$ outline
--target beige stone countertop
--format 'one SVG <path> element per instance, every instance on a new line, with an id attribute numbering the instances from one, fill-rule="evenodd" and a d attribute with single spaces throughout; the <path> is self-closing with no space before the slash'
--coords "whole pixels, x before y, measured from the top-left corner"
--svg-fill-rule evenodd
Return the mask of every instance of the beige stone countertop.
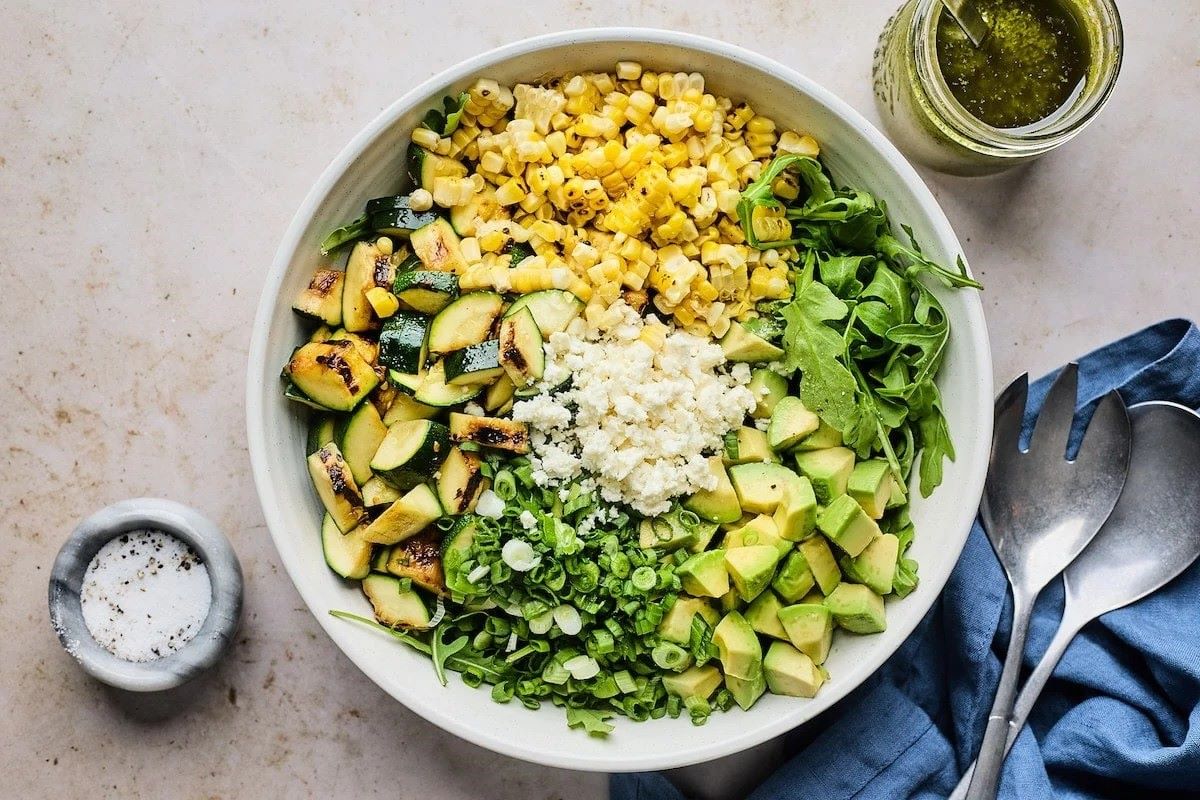
<path id="1" fill-rule="evenodd" d="M 278 239 L 314 179 L 350 137 L 407 88 L 461 59 L 502 43 L 553 30 L 615 23 L 680 29 L 725 39 L 786 63 L 830 88 L 873 120 L 869 64 L 877 35 L 896 2 L 672 2 L 652 0 L 402 3 L 100 2 L 9 0 L 0 30 L 0 306 L 7 327 L 0 376 L 6 403 L 0 481 L 0 772 L 2 797 L 327 797 L 589 799 L 605 796 L 605 778 L 531 766 L 480 750 L 424 722 L 370 683 L 323 635 L 282 569 L 258 508 L 244 443 L 243 378 L 252 315 Z M 998 384 L 1026 369 L 1036 374 L 1107 340 L 1163 318 L 1200 312 L 1200 136 L 1200 6 L 1192 0 L 1125 1 L 1127 60 L 1109 108 L 1077 141 L 1029 168 L 984 181 L 926 175 L 983 282 Z M 234 541 L 247 578 L 241 635 L 223 663 L 179 695 L 134 702 L 89 680 L 60 648 L 47 620 L 46 579 L 57 548 L 80 517 L 119 498 L 160 495 L 193 505 L 212 517 Z"/>

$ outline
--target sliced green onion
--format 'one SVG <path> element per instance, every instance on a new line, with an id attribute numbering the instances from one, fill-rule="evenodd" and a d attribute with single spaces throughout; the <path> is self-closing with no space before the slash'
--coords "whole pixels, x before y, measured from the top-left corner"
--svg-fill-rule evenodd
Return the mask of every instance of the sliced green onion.
<path id="1" fill-rule="evenodd" d="M 518 539 L 511 539 L 502 546 L 501 556 L 504 563 L 516 572 L 528 572 L 540 563 L 541 558 L 526 541 Z"/>
<path id="2" fill-rule="evenodd" d="M 662 642 L 653 649 L 651 656 L 654 663 L 662 669 L 678 671 L 686 667 L 687 663 L 690 659 L 690 655 L 682 648 L 672 642 Z"/>
<path id="3" fill-rule="evenodd" d="M 531 633 L 538 635 L 542 635 L 548 632 L 554 624 L 554 617 L 553 612 L 548 611 L 529 620 L 529 628 Z"/>
<path id="4" fill-rule="evenodd" d="M 582 620 L 577 610 L 572 605 L 562 604 L 552 611 L 554 622 L 562 633 L 572 636 L 576 635 L 582 630 Z"/>
<path id="5" fill-rule="evenodd" d="M 467 580 L 469 583 L 474 584 L 478 582 L 490 572 L 490 566 L 481 564 L 477 566 L 468 573 Z"/>
<path id="6" fill-rule="evenodd" d="M 652 590 L 655 586 L 657 582 L 657 574 L 653 568 L 645 566 L 641 566 L 634 570 L 631 577 L 631 581 L 635 589 L 642 592 L 646 592 Z"/>
<path id="7" fill-rule="evenodd" d="M 613 677 L 619 688 L 623 694 L 630 694 L 637 691 L 637 684 L 631 673 L 627 670 L 621 670 L 614 673 Z"/>
<path id="8" fill-rule="evenodd" d="M 585 655 L 581 655 L 570 659 L 562 665 L 576 680 L 587 680 L 594 677 L 599 674 L 600 670 L 598 662 L 589 656 Z"/>
<path id="9" fill-rule="evenodd" d="M 557 660 L 551 660 L 543 671 L 542 676 L 542 680 L 549 684 L 558 685 L 564 684 L 571 677 L 571 673 Z"/>
<path id="10" fill-rule="evenodd" d="M 512 472 L 508 470 L 499 470 L 493 479 L 492 491 L 503 500 L 508 501 L 514 499 L 517 495 L 516 479 Z"/>

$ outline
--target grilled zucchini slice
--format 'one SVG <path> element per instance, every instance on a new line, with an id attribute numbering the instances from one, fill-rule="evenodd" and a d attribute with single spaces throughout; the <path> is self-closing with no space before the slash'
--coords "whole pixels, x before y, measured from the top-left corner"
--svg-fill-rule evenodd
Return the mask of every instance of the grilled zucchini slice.
<path id="1" fill-rule="evenodd" d="M 404 306 L 423 314 L 436 314 L 446 307 L 458 294 L 458 278 L 454 273 L 417 269 L 405 272 L 400 271 L 393 286 L 393 293 Z"/>
<path id="2" fill-rule="evenodd" d="M 476 235 L 478 222 L 482 219 L 489 220 L 503 217 L 507 218 L 508 214 L 498 202 L 494 189 L 487 187 L 483 191 L 475 193 L 468 203 L 458 206 L 452 207 L 449 212 L 450 222 L 457 233 L 464 237 Z"/>
<path id="3" fill-rule="evenodd" d="M 446 382 L 445 371 L 445 361 L 441 360 L 433 364 L 426 372 L 421 375 L 419 384 L 413 392 L 413 399 L 426 405 L 442 408 L 462 404 L 479 395 L 484 389 L 483 384 L 451 385 Z"/>
<path id="4" fill-rule="evenodd" d="M 506 374 L 517 388 L 526 387 L 538 381 L 544 373 L 545 363 L 542 334 L 529 308 L 525 307 L 503 319 L 500 326 L 499 351 L 499 360 Z"/>
<path id="5" fill-rule="evenodd" d="M 372 229 L 379 233 L 406 239 L 415 231 L 429 224 L 438 218 L 437 213 L 431 210 L 417 212 L 411 209 L 409 195 L 399 195 L 387 198 L 377 198 L 368 202 L 366 209 Z"/>
<path id="6" fill-rule="evenodd" d="M 362 403 L 352 414 L 341 419 L 336 426 L 335 440 L 357 484 L 361 486 L 371 479 L 373 475 L 370 464 L 378 448 L 388 431 L 373 403 Z"/>
<path id="7" fill-rule="evenodd" d="M 458 350 L 445 358 L 445 372 L 447 384 L 456 386 L 461 385 L 491 384 L 506 372 L 499 362 L 499 340 L 493 339 Z"/>
<path id="8" fill-rule="evenodd" d="M 377 544 L 391 545 L 415 535 L 442 516 L 441 506 L 433 490 L 425 484 L 419 484 L 385 509 L 383 513 L 362 530 L 362 539 Z"/>
<path id="9" fill-rule="evenodd" d="M 441 556 L 441 533 L 435 528 L 428 528 L 419 534 L 403 540 L 390 548 L 384 567 L 387 572 L 399 578 L 408 578 L 415 584 L 433 593 L 442 594 L 446 593 L 446 587 Z"/>
<path id="10" fill-rule="evenodd" d="M 364 505 L 368 508 L 389 505 L 401 497 L 401 492 L 382 479 L 377 476 L 374 476 L 361 485 L 361 493 L 363 497 Z"/>
<path id="11" fill-rule="evenodd" d="M 297 349 L 285 369 L 285 374 L 302 394 L 321 407 L 336 411 L 352 411 L 379 383 L 379 377 L 369 363 L 362 358 L 351 342 L 344 340 L 330 340 L 325 342 L 311 342 Z"/>
<path id="12" fill-rule="evenodd" d="M 449 414 L 450 438 L 457 443 L 468 442 L 521 454 L 530 452 L 529 432 L 526 424 L 509 419 L 475 416 L 454 412 Z"/>
<path id="13" fill-rule="evenodd" d="M 399 579 L 395 576 L 372 572 L 362 580 L 361 588 L 371 603 L 376 618 L 380 623 L 389 627 L 423 630 L 429 628 L 431 618 L 429 611 L 420 595 L 414 589 L 403 589 Z"/>
<path id="14" fill-rule="evenodd" d="M 370 469 L 401 490 L 406 490 L 432 475 L 450 451 L 449 432 L 443 424 L 429 420 L 413 420 L 394 424 L 390 427 L 370 462 Z"/>
<path id="15" fill-rule="evenodd" d="M 308 468 L 315 488 L 327 512 L 332 518 L 340 531 L 347 534 L 363 521 L 366 517 L 362 496 L 351 472 L 336 444 L 331 442 L 322 447 L 307 458 Z"/>
<path id="16" fill-rule="evenodd" d="M 361 537 L 362 528 L 358 527 L 345 534 L 340 530 L 330 515 L 326 514 L 323 520 L 321 533 L 323 554 L 327 565 L 341 577 L 349 579 L 363 579 L 370 573 L 372 545 Z"/>
<path id="17" fill-rule="evenodd" d="M 433 418 L 441 409 L 426 405 L 417 401 L 407 394 L 398 393 L 392 402 L 383 418 L 384 424 L 389 427 L 398 422 Z"/>
<path id="18" fill-rule="evenodd" d="M 506 312 L 506 316 L 513 316 L 523 308 L 528 308 L 544 338 L 549 338 L 553 333 L 565 331 L 571 321 L 581 314 L 584 308 L 584 303 L 572 293 L 558 289 L 546 289 L 537 291 L 518 297 Z"/>
<path id="19" fill-rule="evenodd" d="M 483 403 L 484 410 L 495 414 L 514 398 L 515 386 L 510 378 L 505 374 L 488 387 Z"/>
<path id="20" fill-rule="evenodd" d="M 420 372 L 425 359 L 425 344 L 428 326 L 426 318 L 410 312 L 398 312 L 385 321 L 379 337 L 378 356 L 379 363 L 390 370 L 406 374 L 415 374 Z"/>
<path id="21" fill-rule="evenodd" d="M 438 177 L 465 177 L 468 173 L 467 167 L 457 160 L 447 157 L 434 154 L 415 144 L 409 146 L 408 155 L 408 167 L 409 175 L 415 185 L 432 192 L 434 180 Z"/>
<path id="22" fill-rule="evenodd" d="M 331 326 L 340 326 L 342 322 L 342 297 L 346 274 L 338 270 L 324 269 L 317 269 L 309 283 L 295 298 L 292 309 L 301 315 Z"/>
<path id="23" fill-rule="evenodd" d="M 437 483 L 438 497 L 444 511 L 449 515 L 460 515 L 472 511 L 480 493 L 487 487 L 488 479 L 482 474 L 483 460 L 475 453 L 469 453 L 456 446 L 451 449 L 438 474 Z"/>
<path id="24" fill-rule="evenodd" d="M 355 244 L 348 259 L 342 296 L 342 325 L 348 331 L 354 333 L 368 330 L 373 326 L 374 318 L 373 310 L 366 298 L 366 292 L 380 285 L 390 289 L 394 282 L 395 268 L 391 255 L 385 255 L 374 241 L 362 241 Z"/>
<path id="25" fill-rule="evenodd" d="M 487 291 L 478 291 L 463 295 L 448 305 L 435 317 L 430 325 L 428 341 L 429 352 L 433 355 L 443 355 L 485 341 L 491 337 L 495 321 L 500 315 L 503 308 L 503 299 L 498 293 Z"/>
<path id="26" fill-rule="evenodd" d="M 438 217 L 436 220 L 412 233 L 410 237 L 410 242 L 414 252 L 428 270 L 449 272 L 459 274 L 464 272 L 468 265 L 461 251 L 460 239 L 448 221 Z"/>
<path id="27" fill-rule="evenodd" d="M 318 450 L 327 443 L 335 441 L 336 416 L 331 414 L 319 414 L 310 422 L 306 444 L 306 455 L 310 455 Z"/>

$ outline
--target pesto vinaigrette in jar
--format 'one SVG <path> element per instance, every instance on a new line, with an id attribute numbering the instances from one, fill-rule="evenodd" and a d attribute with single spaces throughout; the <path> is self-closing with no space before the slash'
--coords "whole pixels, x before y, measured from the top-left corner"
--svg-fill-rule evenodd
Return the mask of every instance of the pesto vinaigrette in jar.
<path id="1" fill-rule="evenodd" d="M 978 0 L 979 9 L 992 28 L 988 38 L 977 49 L 938 0 L 909 0 L 888 23 L 880 37 L 873 69 L 876 102 L 889 134 L 910 157 L 942 171 L 964 175 L 992 174 L 1032 159 L 1070 140 L 1092 119 L 1106 101 L 1120 68 L 1122 41 L 1120 18 L 1111 0 Z"/>

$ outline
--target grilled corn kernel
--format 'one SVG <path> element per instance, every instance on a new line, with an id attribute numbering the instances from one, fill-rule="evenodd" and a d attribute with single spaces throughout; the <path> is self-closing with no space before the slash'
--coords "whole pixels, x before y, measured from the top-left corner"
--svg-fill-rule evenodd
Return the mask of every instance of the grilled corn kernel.
<path id="1" fill-rule="evenodd" d="M 793 131 L 783 131 L 775 147 L 779 152 L 803 155 L 815 158 L 819 155 L 819 145 L 813 137 L 806 135 L 801 135 Z"/>
<path id="2" fill-rule="evenodd" d="M 392 316 L 399 310 L 399 301 L 393 294 L 383 287 L 373 287 L 366 292 L 366 298 L 378 317 L 382 319 Z"/>
<path id="3" fill-rule="evenodd" d="M 389 256 L 393 254 L 394 250 L 394 246 L 392 240 L 386 236 L 381 236 L 376 240 L 375 245 L 378 250 L 382 255 Z"/>
<path id="4" fill-rule="evenodd" d="M 409 197 L 409 206 L 412 211 L 420 212 L 430 210 L 433 205 L 433 196 L 429 191 L 423 188 L 418 188 L 411 193 Z"/>

